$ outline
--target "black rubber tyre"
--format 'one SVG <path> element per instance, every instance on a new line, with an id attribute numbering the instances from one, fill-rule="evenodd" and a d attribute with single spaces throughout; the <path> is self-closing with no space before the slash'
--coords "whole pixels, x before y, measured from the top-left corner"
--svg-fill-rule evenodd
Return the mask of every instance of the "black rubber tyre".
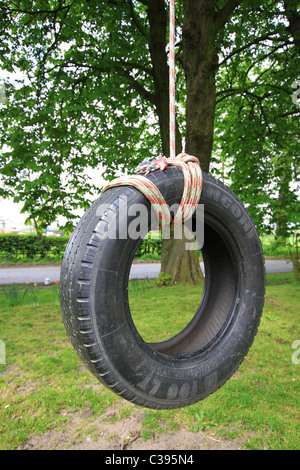
<path id="1" fill-rule="evenodd" d="M 112 188 L 103 194 L 89 209 L 74 232 L 67 247 L 61 270 L 60 293 L 63 321 L 74 348 L 89 370 L 104 384 L 125 399 L 148 408 L 167 409 L 183 407 L 203 399 L 220 388 L 236 370 L 248 352 L 257 331 L 264 303 L 265 281 L 265 269 L 261 245 L 254 225 L 247 211 L 235 195 L 221 183 L 209 175 L 203 174 L 203 187 L 200 203 L 204 204 L 205 215 L 203 256 L 205 268 L 205 284 L 203 296 L 192 320 L 179 334 L 164 342 L 152 344 L 144 342 L 134 325 L 130 312 L 128 297 L 128 278 L 133 257 L 140 240 L 102 238 L 108 223 L 115 219 L 118 228 L 124 222 L 128 222 L 127 213 L 118 213 L 120 197 L 127 199 L 128 209 L 132 204 L 143 203 L 150 209 L 150 204 L 139 191 L 131 187 Z M 183 180 L 181 169 L 170 167 L 163 172 L 157 171 L 150 174 L 149 178 L 157 185 L 169 206 L 180 201 L 183 188 Z"/>

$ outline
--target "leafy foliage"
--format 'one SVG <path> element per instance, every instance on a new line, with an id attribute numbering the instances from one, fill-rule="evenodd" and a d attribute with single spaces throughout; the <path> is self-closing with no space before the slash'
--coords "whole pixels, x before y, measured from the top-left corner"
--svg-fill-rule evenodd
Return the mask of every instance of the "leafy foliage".
<path id="1" fill-rule="evenodd" d="M 62 215 L 70 221 L 75 218 L 74 208 L 90 206 L 92 191 L 99 191 L 100 187 L 93 187 L 82 170 L 88 168 L 97 169 L 100 178 L 99 164 L 105 163 L 103 176 L 113 177 L 117 170 L 134 168 L 141 158 L 149 155 L 149 148 L 155 147 L 159 136 L 150 134 L 146 122 L 149 112 L 148 102 L 134 89 L 140 87 L 134 75 L 135 68 L 144 82 L 148 74 L 144 71 L 149 65 L 149 54 L 140 54 L 141 49 L 146 51 L 146 43 L 131 17 L 131 7 L 126 3 L 122 9 L 117 1 L 115 6 L 108 2 L 84 2 L 84 9 L 79 2 L 37 2 L 33 5 L 25 1 L 6 2 L 8 16 L 2 28 L 2 67 L 11 72 L 22 72 L 23 78 L 12 83 L 7 80 L 6 87 L 7 105 L 1 109 L 1 143 L 3 147 L 1 170 L 3 185 L 0 193 L 2 197 L 12 196 L 16 202 L 24 201 L 23 211 L 41 222 L 41 229 Z M 129 87 L 124 84 L 132 81 L 133 85 Z M 139 7 L 139 13 L 143 16 L 143 9 Z"/>
<path id="2" fill-rule="evenodd" d="M 0 128 L 2 152 L 0 156 L 1 196 L 24 202 L 23 211 L 38 222 L 41 229 L 63 215 L 70 230 L 77 216 L 76 209 L 88 207 L 100 188 L 86 176 L 89 168 L 100 181 L 101 176 L 111 179 L 119 171 L 131 172 L 142 159 L 151 157 L 164 149 L 167 110 L 168 106 L 166 85 L 167 63 L 167 18 L 168 2 L 161 0 L 111 0 L 82 2 L 73 0 L 30 1 L 26 0 L 4 0 L 0 15 L 0 67 L 8 73 L 6 81 L 6 104 L 0 108 Z M 261 231 L 276 229 L 279 236 L 297 228 L 299 209 L 299 103 L 292 100 L 299 67 L 299 16 L 296 0 L 286 2 L 269 0 L 265 2 L 228 0 L 214 1 L 214 8 L 205 9 L 205 2 L 201 0 L 204 15 L 214 14 L 212 23 L 214 43 L 207 80 L 215 80 L 215 88 L 210 88 L 212 107 L 216 105 L 214 144 L 211 171 L 225 179 L 248 206 L 252 216 Z M 186 65 L 183 28 L 191 25 L 184 24 L 184 5 L 180 1 L 176 6 L 176 34 L 177 80 L 176 89 L 178 140 L 185 139 Z"/>
<path id="3" fill-rule="evenodd" d="M 251 214 L 261 232 L 267 232 L 276 229 L 277 236 L 285 236 L 299 227 L 299 142 L 299 125 L 300 103 L 293 103 L 293 85 L 299 72 L 299 44 L 291 36 L 285 6 L 280 2 L 266 2 L 262 5 L 254 2 L 243 2 L 236 17 L 225 26 L 222 44 L 222 58 L 218 74 L 217 108 L 215 134 L 215 154 L 213 158 L 214 163 L 224 162 L 216 171 L 231 182 L 231 188 L 246 203 Z"/>

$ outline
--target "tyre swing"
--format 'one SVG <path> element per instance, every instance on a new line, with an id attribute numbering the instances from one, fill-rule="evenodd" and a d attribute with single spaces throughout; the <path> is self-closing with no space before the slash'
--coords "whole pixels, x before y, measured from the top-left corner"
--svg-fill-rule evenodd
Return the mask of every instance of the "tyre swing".
<path id="1" fill-rule="evenodd" d="M 222 386 L 232 375 L 244 359 L 254 339 L 259 324 L 264 302 L 265 272 L 263 255 L 258 235 L 250 215 L 233 192 L 211 176 L 202 172 L 197 158 L 184 154 L 175 157 L 175 96 L 174 65 L 175 4 L 170 0 L 170 159 L 160 158 L 139 168 L 141 174 L 118 178 L 104 188 L 100 196 L 85 214 L 70 238 L 62 263 L 60 279 L 60 296 L 62 315 L 66 330 L 77 353 L 84 363 L 100 382 L 125 399 L 143 407 L 159 409 L 173 409 L 193 404 L 205 398 Z M 202 252 L 205 269 L 204 291 L 197 310 L 192 319 L 178 334 L 165 341 L 154 343 L 146 343 L 137 331 L 131 315 L 128 297 L 129 273 L 133 258 L 141 240 L 130 236 L 120 237 L 121 227 L 128 226 L 130 209 L 137 203 L 146 207 L 150 218 L 151 209 L 160 205 L 159 216 L 160 226 L 197 217 L 197 203 L 204 204 L 204 241 Z M 169 209 L 174 203 L 180 206 L 175 216 L 171 216 Z M 110 236 L 110 227 L 114 228 L 115 237 Z M 126 199 L 126 208 L 120 203 Z"/>

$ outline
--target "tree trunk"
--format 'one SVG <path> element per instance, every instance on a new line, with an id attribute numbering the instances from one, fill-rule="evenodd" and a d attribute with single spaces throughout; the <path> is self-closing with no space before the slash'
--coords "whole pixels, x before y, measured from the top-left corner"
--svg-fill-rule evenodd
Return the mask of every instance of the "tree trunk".
<path id="1" fill-rule="evenodd" d="M 289 216 L 288 211 L 290 190 L 289 185 L 292 179 L 287 167 L 283 171 L 283 173 L 280 178 L 280 183 L 278 199 L 277 227 L 276 228 L 276 238 L 282 240 L 282 242 L 286 243 L 286 238 L 288 235 L 288 228 Z"/>
<path id="2" fill-rule="evenodd" d="M 33 219 L 33 221 L 36 232 L 37 237 L 39 242 L 40 248 L 41 257 L 43 258 L 45 257 L 44 244 L 43 236 L 39 229 L 39 227 L 38 223 L 36 219 Z"/>
<path id="3" fill-rule="evenodd" d="M 297 282 L 299 282 L 300 278 L 300 264 L 298 246 L 298 235 L 296 232 L 295 250 L 292 254 L 293 269 L 294 279 Z"/>
<path id="4" fill-rule="evenodd" d="M 209 0 L 184 0 L 183 46 L 183 63 L 185 71 L 187 91 L 186 110 L 186 152 L 199 158 L 202 170 L 208 172 L 212 152 L 215 106 L 215 70 L 218 62 L 214 47 L 215 39 L 215 18 L 214 3 Z M 156 106 L 159 118 L 163 153 L 169 157 L 169 74 L 166 50 L 167 25 L 168 19 L 163 0 L 150 0 L 148 9 L 151 39 L 150 50 L 153 66 Z M 161 272 L 172 276 L 171 284 L 182 282 L 196 284 L 204 278 L 199 264 L 198 252 L 194 250 L 186 250 L 186 240 L 181 240 L 164 240 Z M 176 141 L 176 154 L 181 152 L 181 139 L 177 126 Z"/>
<path id="5" fill-rule="evenodd" d="M 191 240 L 184 239 L 172 239 L 164 241 L 161 264 L 161 273 L 171 276 L 169 283 L 169 285 L 182 284 L 193 284 L 197 285 L 203 281 L 204 277 L 201 270 L 199 258 L 197 250 L 186 250 L 186 243 L 191 243 Z"/>
<path id="6" fill-rule="evenodd" d="M 150 0 L 148 10 L 151 40 L 150 41 L 150 52 L 153 66 L 155 103 L 159 121 L 163 155 L 170 157 L 169 140 L 169 71 L 167 59 L 166 46 L 168 17 L 165 8 L 165 4 L 164 0 Z M 197 283 L 203 278 L 201 272 L 197 253 L 185 250 L 185 240 L 164 240 L 162 251 L 162 264 L 161 271 L 172 276 L 170 284 L 182 282 Z M 182 144 L 181 137 L 177 124 L 176 127 L 176 154 L 182 152 Z"/>
<path id="7" fill-rule="evenodd" d="M 199 158 L 202 170 L 208 172 L 212 152 L 215 106 L 215 70 L 218 62 L 214 47 L 215 37 L 214 10 L 214 3 L 209 0 L 185 0 L 184 5 L 183 44 L 183 60 L 185 72 L 187 89 L 186 110 L 186 152 Z M 172 276 L 171 284 L 180 283 L 197 284 L 203 280 L 203 276 L 199 262 L 198 251 L 190 251 L 185 249 L 185 240 L 164 241 L 161 272 Z"/>
<path id="8" fill-rule="evenodd" d="M 289 22 L 289 26 L 287 28 L 288 32 L 292 35 L 294 43 L 298 50 L 299 52 L 300 48 L 300 22 L 299 5 L 299 1 L 297 0 L 287 0 L 285 1 L 284 2 L 284 7 L 286 16 Z"/>
<path id="9" fill-rule="evenodd" d="M 215 21 L 214 2 L 210 0 L 184 0 L 184 7 L 183 38 L 183 58 L 186 80 L 186 91 L 187 95 L 186 104 L 186 152 L 199 158 L 200 163 L 202 170 L 208 173 L 212 150 L 215 110 L 216 101 L 215 94 L 215 73 L 218 62 L 218 57 L 215 51 Z"/>

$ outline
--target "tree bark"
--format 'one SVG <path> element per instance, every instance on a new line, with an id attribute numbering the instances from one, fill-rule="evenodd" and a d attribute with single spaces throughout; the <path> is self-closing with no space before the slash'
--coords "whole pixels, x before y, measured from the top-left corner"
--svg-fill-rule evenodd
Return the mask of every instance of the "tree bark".
<path id="1" fill-rule="evenodd" d="M 287 29 L 292 36 L 293 38 L 294 43 L 298 50 L 299 52 L 300 48 L 300 23 L 299 4 L 298 0 L 287 0 L 285 1 L 284 2 L 284 7 L 286 16 L 289 22 L 289 27 L 288 25 Z"/>
<path id="2" fill-rule="evenodd" d="M 161 265 L 161 273 L 171 276 L 169 285 L 182 284 L 193 284 L 197 285 L 203 281 L 204 277 L 200 267 L 200 262 L 197 250 L 186 250 L 186 243 L 191 243 L 191 240 L 181 239 L 171 239 L 169 240 L 165 240 L 163 246 Z"/>
<path id="3" fill-rule="evenodd" d="M 186 104 L 186 152 L 199 158 L 201 167 L 205 172 L 209 171 L 212 150 L 215 110 L 216 103 L 215 82 L 215 74 L 218 63 L 218 57 L 215 51 L 215 21 L 214 2 L 210 0 L 199 0 L 196 2 L 192 0 L 184 0 L 184 7 L 183 38 L 183 59 L 186 81 L 186 91 L 187 95 Z"/>

